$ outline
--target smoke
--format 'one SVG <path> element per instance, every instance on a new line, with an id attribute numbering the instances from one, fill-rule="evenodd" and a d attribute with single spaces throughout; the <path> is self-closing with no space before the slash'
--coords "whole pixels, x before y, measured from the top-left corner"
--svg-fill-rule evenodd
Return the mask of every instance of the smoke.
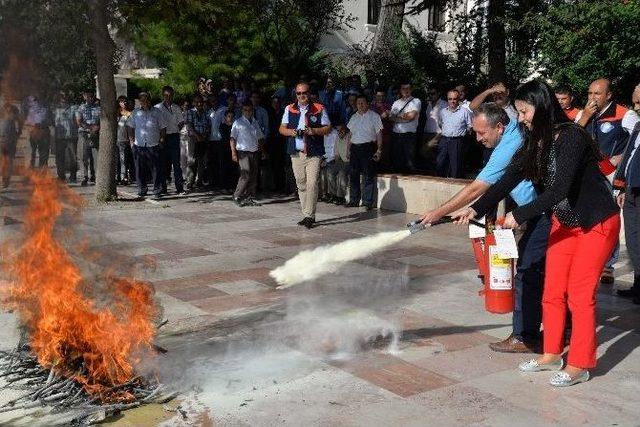
<path id="1" fill-rule="evenodd" d="M 278 289 L 287 288 L 303 282 L 312 280 L 336 271 L 345 264 L 351 261 L 364 258 L 402 240 L 410 235 L 410 231 L 404 230 L 395 232 L 384 232 L 362 238 L 352 239 L 333 245 L 324 246 L 302 252 L 290 259 L 282 266 L 270 272 L 270 276 L 274 278 L 280 285 Z"/>
<path id="2" fill-rule="evenodd" d="M 284 295 L 280 306 L 259 309 L 242 317 L 235 318 L 188 337 L 180 337 L 178 348 L 170 342 L 162 342 L 169 350 L 161 368 L 164 382 L 174 383 L 183 390 L 194 389 L 198 392 L 188 396 L 183 407 L 210 407 L 218 422 L 231 424 L 238 419 L 246 420 L 246 413 L 268 399 L 277 399 L 296 394 L 298 389 L 312 389 L 318 379 L 317 372 L 326 369 L 327 365 L 338 366 L 366 352 L 375 351 L 395 353 L 401 350 L 402 307 L 408 294 L 408 277 L 406 269 L 386 271 L 352 262 L 341 262 L 339 267 L 333 266 L 333 272 L 289 289 Z"/>

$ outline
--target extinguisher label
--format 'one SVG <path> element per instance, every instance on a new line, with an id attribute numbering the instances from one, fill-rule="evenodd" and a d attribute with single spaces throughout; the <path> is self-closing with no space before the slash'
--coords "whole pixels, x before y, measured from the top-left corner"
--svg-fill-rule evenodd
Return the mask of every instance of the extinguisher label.
<path id="1" fill-rule="evenodd" d="M 512 263 L 512 259 L 505 259 L 501 258 L 497 246 L 491 245 L 489 248 L 489 258 L 490 262 L 489 269 L 489 281 L 490 279 L 489 287 L 493 290 L 511 290 L 513 286 Z"/>

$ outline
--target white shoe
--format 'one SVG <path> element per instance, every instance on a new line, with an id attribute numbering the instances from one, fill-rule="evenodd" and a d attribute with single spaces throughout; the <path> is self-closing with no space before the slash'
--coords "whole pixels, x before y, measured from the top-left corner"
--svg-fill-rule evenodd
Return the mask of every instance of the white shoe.
<path id="1" fill-rule="evenodd" d="M 564 361 L 561 357 L 558 361 L 546 364 L 542 364 L 537 361 L 537 359 L 532 359 L 523 362 L 519 364 L 519 370 L 525 372 L 555 371 L 560 371 L 564 365 Z"/>
<path id="2" fill-rule="evenodd" d="M 588 381 L 590 377 L 589 371 L 585 370 L 583 373 L 574 378 L 573 378 L 565 371 L 561 371 L 556 373 L 552 376 L 550 380 L 550 384 L 555 387 L 566 387 L 574 385 L 580 383 Z"/>

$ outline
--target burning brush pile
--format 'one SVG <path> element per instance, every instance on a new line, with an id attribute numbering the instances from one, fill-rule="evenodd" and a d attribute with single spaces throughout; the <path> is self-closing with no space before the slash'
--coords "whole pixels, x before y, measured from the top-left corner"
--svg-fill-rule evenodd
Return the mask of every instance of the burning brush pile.
<path id="1" fill-rule="evenodd" d="M 95 278 L 85 279 L 80 267 L 79 257 L 90 260 L 93 255 L 86 250 L 80 250 L 72 257 L 55 235 L 54 230 L 64 211 L 71 209 L 78 214 L 81 203 L 80 197 L 44 173 L 30 173 L 31 195 L 25 216 L 24 239 L 19 242 L 3 242 L 1 273 L 7 283 L 0 288 L 4 307 L 17 312 L 22 330 L 22 338 L 14 351 L 0 352 L 0 381 L 7 388 L 25 391 L 0 407 L 0 413 L 43 406 L 54 412 L 72 411 L 78 415 L 72 420 L 79 424 L 85 424 L 102 419 L 123 410 L 146 403 L 167 401 L 176 396 L 161 385 L 153 374 L 153 360 L 159 348 L 154 345 L 157 327 L 154 323 L 157 313 L 152 288 L 147 283 L 115 274 L 114 270 L 105 269 Z"/>

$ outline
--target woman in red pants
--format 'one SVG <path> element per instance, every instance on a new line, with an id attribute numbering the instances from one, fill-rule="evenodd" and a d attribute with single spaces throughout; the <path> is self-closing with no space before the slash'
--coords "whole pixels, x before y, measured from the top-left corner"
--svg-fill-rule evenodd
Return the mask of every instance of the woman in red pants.
<path id="1" fill-rule="evenodd" d="M 523 179 L 532 180 L 539 195 L 533 202 L 515 209 L 506 216 L 504 228 L 514 228 L 536 215 L 546 213 L 552 215 L 552 226 L 546 258 L 546 270 L 543 299 L 544 354 L 538 358 L 521 363 L 520 370 L 530 372 L 553 370 L 558 371 L 549 382 L 554 386 L 568 386 L 589 380 L 589 369 L 596 366 L 596 291 L 600 275 L 618 237 L 620 226 L 619 210 L 607 181 L 598 168 L 598 161 L 601 157 L 598 146 L 583 129 L 571 123 L 559 105 L 552 90 L 546 83 L 534 80 L 520 86 L 516 92 L 515 103 L 524 140 L 523 147 L 514 157 L 503 178 L 494 185 L 473 205 L 454 214 L 459 223 L 467 223 L 470 218 L 482 216 L 502 199 Z M 567 304 L 572 316 L 572 330 L 566 366 L 563 371 L 564 330 Z"/>

